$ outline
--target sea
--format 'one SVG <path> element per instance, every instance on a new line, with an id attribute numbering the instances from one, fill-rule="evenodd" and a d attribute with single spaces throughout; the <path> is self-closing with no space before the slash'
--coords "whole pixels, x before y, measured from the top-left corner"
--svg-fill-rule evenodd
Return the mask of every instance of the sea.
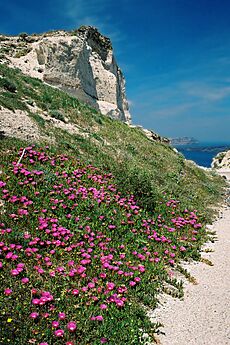
<path id="1" fill-rule="evenodd" d="M 220 152 L 222 152 L 230 149 L 230 142 L 228 143 L 215 143 L 199 142 L 199 143 L 183 145 L 174 145 L 175 148 L 181 153 L 182 153 L 185 158 L 193 161 L 200 166 L 211 168 L 212 159 Z"/>

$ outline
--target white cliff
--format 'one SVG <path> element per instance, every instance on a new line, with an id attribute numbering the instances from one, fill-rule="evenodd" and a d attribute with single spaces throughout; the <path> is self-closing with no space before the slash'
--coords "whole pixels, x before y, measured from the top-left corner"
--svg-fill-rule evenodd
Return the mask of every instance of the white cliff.
<path id="1" fill-rule="evenodd" d="M 109 39 L 103 36 L 93 27 L 84 26 L 75 31 L 70 32 L 60 31 L 40 35 L 9 37 L 0 37 L 0 48 L 8 49 L 8 53 L 4 55 L 8 60 L 9 64 L 20 69 L 25 73 L 38 78 L 51 85 L 61 89 L 89 104 L 103 113 L 117 119 L 130 123 L 131 119 L 125 92 L 125 81 L 122 73 L 115 60 L 111 43 Z"/>
<path id="2" fill-rule="evenodd" d="M 212 163 L 212 168 L 220 170 L 219 169 L 225 170 L 223 169 L 230 169 L 230 150 L 227 151 L 218 153 L 217 156 L 214 157 Z"/>

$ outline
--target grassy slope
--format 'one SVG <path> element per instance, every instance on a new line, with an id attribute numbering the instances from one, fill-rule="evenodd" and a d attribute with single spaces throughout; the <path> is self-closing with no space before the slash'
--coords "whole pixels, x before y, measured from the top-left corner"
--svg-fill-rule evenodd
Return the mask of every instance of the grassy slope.
<path id="1" fill-rule="evenodd" d="M 169 146 L 152 142 L 146 138 L 140 129 L 133 129 L 122 123 L 105 117 L 73 98 L 34 79 L 22 75 L 16 71 L 0 65 L 0 73 L 6 80 L 0 81 L 0 104 L 12 109 L 24 109 L 40 127 L 41 131 L 56 140 L 56 144 L 44 151 L 38 147 L 28 149 L 18 169 L 13 169 L 12 163 L 20 157 L 19 148 L 28 145 L 19 140 L 3 138 L 0 142 L 1 153 L 0 174 L 1 223 L 0 242 L 4 243 L 5 249 L 0 254 L 0 280 L 1 284 L 0 301 L 2 306 L 0 343 L 25 344 L 29 340 L 35 344 L 77 344 L 86 345 L 107 342 L 112 345 L 123 344 L 141 344 L 140 336 L 147 332 L 150 336 L 155 329 L 146 318 L 143 306 L 154 307 L 160 290 L 178 296 L 182 295 L 181 283 L 171 278 L 171 270 L 178 265 L 181 259 L 200 259 L 199 248 L 207 238 L 204 225 L 208 215 L 206 208 L 208 204 L 215 205 L 221 198 L 223 183 L 221 179 L 203 171 L 185 161 L 181 155 L 177 155 Z M 67 131 L 55 128 L 47 122 L 44 112 L 76 124 L 81 128 L 81 135 L 70 135 Z M 73 266 L 77 270 L 80 265 L 85 267 L 86 276 L 77 273 L 71 276 L 58 273 L 58 267 L 63 266 L 66 273 L 70 271 L 69 261 L 74 261 Z M 51 323 L 58 320 L 58 312 L 66 312 L 66 319 L 60 322 L 59 328 L 64 330 L 64 336 L 58 338 Z M 40 307 L 31 303 L 32 298 L 40 299 L 45 290 L 54 298 L 52 302 L 46 301 Z M 52 229 L 52 219 L 57 219 L 60 230 L 56 236 L 37 228 Z M 104 267 L 99 259 L 112 254 L 109 268 Z M 20 261 L 25 264 L 25 269 L 14 276 L 12 272 Z M 29 111 L 28 105 L 35 102 L 40 111 L 35 115 Z M 76 322 L 77 331 L 72 333 L 67 328 L 68 321 Z M 86 252 L 90 255 L 90 264 L 80 262 Z M 36 254 L 28 256 L 27 247 L 37 248 Z M 14 84 L 18 92 L 7 91 L 9 83 Z M 132 275 L 117 274 L 116 267 Z M 99 315 L 103 317 L 103 321 L 90 319 Z M 73 236 L 62 235 L 61 231 L 69 231 Z M 77 298 L 72 292 L 75 288 L 80 291 Z M 71 192 L 77 196 L 74 200 L 68 198 Z M 59 246 L 55 241 L 57 237 L 64 243 Z M 111 290 L 107 290 L 110 283 L 116 286 Z M 100 304 L 106 304 L 108 309 L 101 309 Z M 28 315 L 38 313 L 35 320 Z M 73 172 L 78 169 L 79 175 L 77 179 Z M 29 278 L 28 283 L 22 282 L 21 278 Z M 37 290 L 31 298 L 31 288 Z M 9 252 L 19 256 L 15 260 Z M 56 270 L 56 276 L 49 273 Z M 180 202 L 168 201 L 173 198 Z M 136 201 L 130 198 L 133 193 Z M 193 213 L 195 207 L 199 213 Z M 110 171 L 115 176 L 111 179 Z M 28 200 L 20 198 L 25 195 Z M 17 249 L 15 244 L 23 247 Z"/>
<path id="2" fill-rule="evenodd" d="M 102 115 L 86 105 L 58 90 L 45 85 L 39 80 L 22 75 L 20 72 L 0 65 L 0 74 L 9 82 L 15 85 L 17 92 L 13 93 L 3 88 L 0 94 L 0 104 L 11 109 L 25 109 L 40 127 L 41 132 L 56 139 L 57 147 L 64 152 L 71 151 L 97 166 L 107 169 L 113 172 L 120 187 L 131 191 L 138 199 L 139 203 L 149 209 L 153 208 L 162 192 L 166 192 L 173 197 L 178 198 L 186 206 L 194 206 L 204 211 L 208 204 L 216 203 L 220 197 L 220 188 L 222 184 L 219 178 L 206 173 L 183 159 L 181 155 L 176 154 L 170 146 L 150 141 L 140 129 L 129 127 L 125 124 Z M 69 122 L 80 126 L 83 135 L 70 135 L 67 131 L 50 126 L 41 115 L 45 113 L 61 118 L 64 116 Z M 27 104 L 35 104 L 40 110 L 36 114 L 30 113 Z"/>
<path id="3" fill-rule="evenodd" d="M 15 147 L 21 142 L 14 144 L 14 148 L 10 148 L 10 142 L 3 141 L 1 148 L 0 198 L 1 202 L 0 243 L 0 301 L 1 305 L 0 328 L 0 343 L 18 345 L 25 344 L 29 341 L 35 344 L 86 345 L 107 342 L 112 345 L 123 344 L 144 344 L 141 338 L 145 332 L 151 337 L 159 325 L 151 325 L 145 314 L 147 307 L 155 307 L 158 293 L 163 291 L 175 297 L 183 297 L 182 284 L 171 277 L 173 268 L 178 266 L 181 259 L 200 259 L 199 249 L 208 236 L 202 223 L 204 218 L 195 211 L 185 210 L 180 203 L 163 196 L 157 201 L 153 212 L 147 212 L 144 208 L 140 208 L 131 194 L 125 194 L 118 187 L 114 178 L 109 173 L 105 174 L 98 169 L 73 157 L 64 155 L 57 151 L 35 147 L 28 147 L 19 165 L 15 164 L 23 152 Z M 54 321 L 59 322 L 58 328 L 65 334 L 59 338 L 55 331 Z M 76 333 L 68 330 L 68 322 L 74 322 L 77 327 Z M 65 319 L 61 320 L 58 313 L 65 313 Z"/>

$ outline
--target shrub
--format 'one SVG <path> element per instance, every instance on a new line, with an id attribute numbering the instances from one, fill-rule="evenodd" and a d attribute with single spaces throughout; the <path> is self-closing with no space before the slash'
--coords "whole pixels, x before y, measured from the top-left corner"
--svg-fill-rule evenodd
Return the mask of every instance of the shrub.
<path id="1" fill-rule="evenodd" d="M 64 116 L 60 111 L 56 110 L 52 110 L 50 111 L 50 115 L 53 119 L 54 118 L 63 122 L 66 122 Z"/>
<path id="2" fill-rule="evenodd" d="M 2 87 L 6 90 L 10 92 L 15 93 L 17 89 L 16 85 L 11 81 L 9 79 L 2 77 L 4 78 L 0 78 L 0 87 Z"/>
<path id="3" fill-rule="evenodd" d="M 25 32 L 23 32 L 19 34 L 19 38 L 22 40 L 26 40 L 26 39 L 28 36 L 29 35 Z"/>
<path id="4" fill-rule="evenodd" d="M 14 57 L 17 58 L 19 58 L 28 54 L 32 49 L 32 48 L 27 47 L 22 49 L 21 49 L 15 53 Z"/>

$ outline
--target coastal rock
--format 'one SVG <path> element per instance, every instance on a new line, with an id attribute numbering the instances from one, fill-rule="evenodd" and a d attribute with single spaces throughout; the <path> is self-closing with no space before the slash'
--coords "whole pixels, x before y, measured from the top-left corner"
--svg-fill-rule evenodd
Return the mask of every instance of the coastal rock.
<path id="1" fill-rule="evenodd" d="M 217 156 L 214 157 L 212 163 L 212 168 L 217 169 L 230 169 L 230 150 L 227 151 L 218 153 Z"/>
<path id="2" fill-rule="evenodd" d="M 24 73 L 40 79 L 53 86 L 63 90 L 83 101 L 105 114 L 117 119 L 130 123 L 131 117 L 125 91 L 125 81 L 122 72 L 116 63 L 110 39 L 100 34 L 96 28 L 88 26 L 83 26 L 77 30 L 69 32 L 61 31 L 57 31 L 40 35 L 29 36 L 25 34 L 20 36 L 12 37 L 0 36 L 0 50 L 4 50 L 4 62 L 7 62 L 10 66 L 19 68 Z"/>
<path id="3" fill-rule="evenodd" d="M 170 140 L 168 138 L 160 136 L 160 135 L 151 130 L 145 129 L 143 129 L 143 131 L 147 137 L 151 140 L 164 143 L 167 144 L 171 143 L 170 142 Z"/>
<path id="4" fill-rule="evenodd" d="M 153 141 L 168 144 L 170 143 L 170 139 L 169 139 L 165 137 L 161 136 L 153 131 L 148 129 L 143 128 L 143 126 L 139 125 L 137 125 L 129 124 L 129 127 L 133 128 L 137 128 L 141 130 L 147 138 Z"/>

